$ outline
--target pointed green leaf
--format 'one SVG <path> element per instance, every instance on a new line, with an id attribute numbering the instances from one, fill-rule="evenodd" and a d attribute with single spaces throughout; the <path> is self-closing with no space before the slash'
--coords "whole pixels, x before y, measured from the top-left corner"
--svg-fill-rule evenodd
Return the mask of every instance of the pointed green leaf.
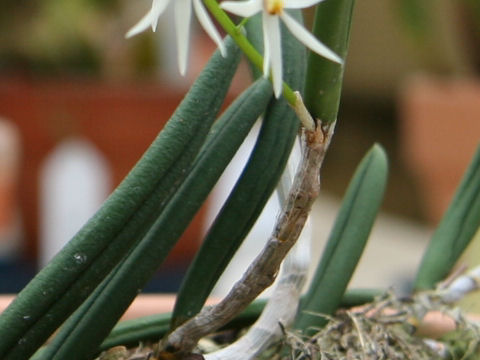
<path id="1" fill-rule="evenodd" d="M 419 269 L 417 275 L 414 286 L 415 291 L 433 289 L 437 283 L 446 277 L 464 250 L 470 242 L 480 226 L 480 147 L 479 147 L 455 194 L 453 199 L 436 230 L 424 255 Z"/>
<path id="2" fill-rule="evenodd" d="M 0 332 L 2 336 L 0 343 L 0 359 L 25 359 L 40 346 L 88 296 L 137 241 L 143 236 L 163 208 L 164 204 L 185 177 L 185 170 L 191 166 L 222 104 L 240 59 L 239 50 L 232 41 L 228 41 L 228 57 L 224 58 L 218 53 L 214 55 L 160 134 L 124 180 L 99 210 L 50 263 L 26 287 L 0 317 Z M 83 261 L 78 261 L 79 255 Z"/>
<path id="3" fill-rule="evenodd" d="M 213 133 L 209 137 L 209 141 L 202 149 L 185 181 L 174 195 L 160 216 L 146 235 L 140 242 L 79 309 L 64 325 L 58 335 L 42 354 L 42 360 L 67 359 L 70 353 L 81 358 L 87 358 L 95 353 L 97 348 L 143 287 L 154 274 L 189 224 L 257 119 L 263 112 L 272 96 L 271 84 L 265 79 L 260 79 L 242 94 L 227 110 L 218 121 Z"/>
<path id="4" fill-rule="evenodd" d="M 350 184 L 345 195 L 320 263 L 316 270 L 314 278 L 305 298 L 301 303 L 295 325 L 296 328 L 306 331 L 312 326 L 320 326 L 326 322 L 325 318 L 314 314 L 323 314 L 330 315 L 334 313 L 340 304 L 343 295 L 363 251 L 382 201 L 387 178 L 388 169 L 386 156 L 382 148 L 378 145 L 374 145 L 360 163 Z"/>
<path id="5" fill-rule="evenodd" d="M 298 130 L 298 121 L 294 113 L 285 100 L 283 99 L 271 103 L 266 113 L 258 139 L 247 164 L 233 190 L 214 222 L 202 244 L 202 246 L 189 269 L 178 294 L 172 320 L 172 327 L 174 328 L 200 311 L 215 284 L 257 219 L 277 184 L 285 166 Z M 305 66 L 303 46 L 287 31 L 283 28 L 282 37 L 284 56 L 285 79 L 291 84 L 301 88 L 303 84 Z M 302 22 L 300 10 L 290 13 Z"/>

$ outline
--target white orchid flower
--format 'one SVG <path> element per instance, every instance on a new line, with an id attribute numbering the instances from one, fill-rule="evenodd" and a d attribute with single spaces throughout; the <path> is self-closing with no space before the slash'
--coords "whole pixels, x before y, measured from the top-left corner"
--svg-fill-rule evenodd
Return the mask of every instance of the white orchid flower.
<path id="1" fill-rule="evenodd" d="M 223 9 L 231 13 L 244 17 L 250 17 L 261 11 L 262 17 L 264 40 L 264 59 L 263 70 L 264 76 L 268 76 L 271 68 L 274 92 L 277 98 L 282 94 L 282 80 L 283 76 L 281 48 L 280 19 L 284 23 L 289 30 L 297 39 L 314 52 L 332 61 L 342 64 L 343 60 L 336 54 L 322 43 L 283 9 L 301 9 L 315 5 L 324 0 L 246 0 L 244 1 L 225 1 L 220 4 Z"/>
<path id="2" fill-rule="evenodd" d="M 223 56 L 226 56 L 226 50 L 221 37 L 210 18 L 201 0 L 174 0 L 175 12 L 175 23 L 178 51 L 178 61 L 180 72 L 183 76 L 186 72 L 188 57 L 188 53 L 190 29 L 192 6 L 200 23 L 211 39 L 215 42 Z M 153 0 L 151 9 L 138 23 L 127 32 L 126 37 L 128 38 L 136 35 L 144 31 L 150 26 L 154 32 L 156 30 L 158 19 L 163 13 L 171 0 Z"/>

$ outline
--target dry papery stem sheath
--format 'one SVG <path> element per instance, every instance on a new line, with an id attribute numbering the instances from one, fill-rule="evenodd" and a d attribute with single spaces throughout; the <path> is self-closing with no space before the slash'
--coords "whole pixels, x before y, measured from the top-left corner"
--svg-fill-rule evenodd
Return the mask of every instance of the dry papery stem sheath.
<path id="1" fill-rule="evenodd" d="M 252 263 L 242 277 L 222 301 L 216 305 L 203 308 L 201 312 L 177 328 L 160 344 L 158 357 L 162 359 L 162 353 L 181 355 L 190 353 L 201 338 L 215 331 L 232 319 L 257 297 L 262 291 L 273 283 L 283 259 L 297 240 L 309 215 L 312 206 L 319 193 L 320 185 L 320 169 L 334 129 L 334 124 L 323 125 L 319 122 L 314 130 L 303 130 L 302 138 L 303 142 L 302 158 L 286 203 L 276 223 L 273 233 L 262 251 Z"/>

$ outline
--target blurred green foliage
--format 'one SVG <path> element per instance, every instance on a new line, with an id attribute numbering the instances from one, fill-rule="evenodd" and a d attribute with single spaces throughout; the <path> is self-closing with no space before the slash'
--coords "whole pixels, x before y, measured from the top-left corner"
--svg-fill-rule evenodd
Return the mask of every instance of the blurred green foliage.
<path id="1" fill-rule="evenodd" d="M 0 15 L 0 72 L 6 72 L 51 75 L 66 73 L 98 75 L 109 70 L 109 59 L 117 59 L 119 63 L 123 62 L 135 68 L 139 67 L 143 73 L 146 68 L 153 69 L 153 54 L 150 35 L 145 36 L 141 40 L 123 41 L 123 36 L 128 26 L 124 20 L 122 1 L 118 0 L 47 0 L 36 2 L 6 0 Z M 121 57 L 130 57 L 125 62 Z"/>
<path id="2" fill-rule="evenodd" d="M 399 0 L 396 5 L 396 9 L 404 27 L 405 31 L 415 40 L 421 42 L 425 41 L 427 37 L 433 36 L 431 33 L 432 29 L 432 19 L 429 12 L 429 8 L 432 4 L 431 0 L 418 1 L 416 0 Z"/>
<path id="3" fill-rule="evenodd" d="M 414 45 L 421 59 L 428 68 L 439 73 L 447 73 L 458 72 L 459 65 L 466 65 L 468 70 L 480 71 L 480 54 L 478 50 L 480 43 L 480 1 L 476 0 L 394 0 L 393 9 L 406 36 Z M 447 44 L 453 39 L 457 42 L 453 49 L 447 50 L 451 45 Z M 447 54 L 452 51 L 457 54 Z"/>
<path id="4" fill-rule="evenodd" d="M 414 37 L 418 40 L 422 40 L 435 35 L 435 27 L 439 24 L 435 24 L 432 14 L 435 7 L 440 5 L 438 0 L 424 0 L 420 1 L 416 0 L 395 0 L 395 9 L 402 20 L 405 29 Z M 471 21 L 471 25 L 478 31 L 480 31 L 480 1 L 476 0 L 463 0 L 459 1 L 455 0 L 453 2 L 458 9 L 461 16 L 465 16 Z"/>

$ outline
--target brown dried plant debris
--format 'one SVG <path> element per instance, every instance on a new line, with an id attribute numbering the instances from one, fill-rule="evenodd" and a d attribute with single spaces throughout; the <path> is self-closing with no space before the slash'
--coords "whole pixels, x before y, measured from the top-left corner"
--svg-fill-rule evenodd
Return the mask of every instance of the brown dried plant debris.
<path id="1" fill-rule="evenodd" d="M 153 348 L 148 345 L 140 344 L 139 346 L 133 349 L 128 349 L 124 346 L 116 346 L 105 351 L 101 353 L 99 357 L 94 360 L 155 360 L 153 357 Z"/>
<path id="2" fill-rule="evenodd" d="M 468 320 L 459 309 L 446 304 L 433 292 L 419 294 L 409 299 L 400 299 L 389 293 L 386 294 L 372 303 L 359 308 L 340 310 L 335 316 L 330 318 L 328 324 L 308 338 L 288 329 L 284 329 L 284 337 L 280 343 L 264 352 L 258 360 L 413 360 L 447 359 L 458 360 L 480 360 L 480 326 Z M 456 331 L 444 336 L 440 339 L 428 339 L 418 336 L 416 331 L 424 316 L 431 311 L 440 311 L 455 321 Z M 103 353 L 95 360 L 160 360 L 153 356 L 155 345 L 142 345 L 134 349 L 129 350 L 122 346 L 115 347 Z M 207 353 L 223 345 L 217 342 L 218 333 L 201 340 L 197 349 Z M 190 360 L 204 358 L 199 354 L 188 354 Z M 170 360 L 187 360 L 187 356 L 180 359 L 167 359 Z"/>
<path id="3" fill-rule="evenodd" d="M 480 329 L 478 325 L 467 320 L 458 309 L 445 305 L 432 294 L 423 294 L 410 299 L 400 300 L 389 293 L 373 303 L 359 309 L 347 310 L 342 310 L 332 317 L 326 327 L 317 331 L 312 337 L 306 338 L 295 333 L 287 331 L 283 344 L 288 350 L 288 356 L 270 356 L 269 359 L 295 360 L 393 360 L 462 359 L 469 360 L 480 359 Z M 417 326 L 428 311 L 440 311 L 455 320 L 457 330 L 442 339 L 426 339 L 416 335 Z"/>

